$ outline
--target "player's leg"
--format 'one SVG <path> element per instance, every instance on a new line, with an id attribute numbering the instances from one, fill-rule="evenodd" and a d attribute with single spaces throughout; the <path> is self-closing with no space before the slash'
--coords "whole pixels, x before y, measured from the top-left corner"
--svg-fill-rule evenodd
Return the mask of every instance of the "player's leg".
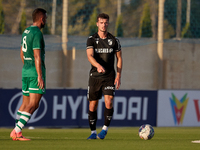
<path id="1" fill-rule="evenodd" d="M 21 116 L 15 128 L 16 132 L 20 132 L 30 119 L 32 114 L 33 114 L 34 111 L 38 108 L 40 100 L 42 96 L 42 94 L 32 93 L 30 93 L 30 97 L 29 104 L 25 107 L 23 113 L 22 111 Z"/>
<path id="2" fill-rule="evenodd" d="M 89 110 L 88 115 L 89 123 L 91 131 L 96 131 L 96 126 L 97 116 L 97 112 L 98 100 L 94 100 L 96 101 L 90 101 L 89 104 Z"/>
<path id="3" fill-rule="evenodd" d="M 99 85 L 99 81 L 97 79 L 91 78 L 89 79 L 88 94 L 87 96 L 89 101 L 89 106 L 88 119 L 91 132 L 91 135 L 86 139 L 96 139 L 97 134 L 96 129 L 97 115 L 97 111 L 98 101 L 101 97 L 102 95 L 101 86 Z"/>
<path id="4" fill-rule="evenodd" d="M 21 133 L 22 127 L 22 125 L 29 120 L 31 115 L 28 113 L 24 112 L 25 107 L 29 104 L 26 103 L 29 102 L 29 96 L 27 96 L 23 95 L 23 102 L 19 110 L 18 109 L 18 113 L 20 109 L 20 116 L 17 122 L 15 127 L 12 131 L 10 135 L 10 137 L 14 140 L 19 140 L 26 141 L 31 139 L 28 139 L 22 136 L 22 131 Z"/>
<path id="5" fill-rule="evenodd" d="M 88 119 L 91 132 L 91 135 L 87 138 L 90 139 L 96 139 L 97 132 L 96 131 L 97 114 L 97 112 L 98 100 L 94 101 L 90 101 L 89 103 L 89 106 Z"/>
<path id="6" fill-rule="evenodd" d="M 39 107 L 39 103 L 41 99 L 42 95 L 43 94 L 34 93 L 30 93 L 30 101 L 26 108 L 25 107 L 24 111 L 29 113 L 32 114 L 33 114 L 34 111 Z"/>
<path id="7" fill-rule="evenodd" d="M 23 100 L 21 105 L 17 112 L 16 116 L 15 125 L 17 124 L 20 118 L 22 113 L 28 104 L 29 102 L 29 96 L 27 96 L 23 95 Z"/>
<path id="8" fill-rule="evenodd" d="M 104 97 L 105 101 L 105 108 L 104 115 L 105 119 L 104 117 L 104 123 L 105 129 L 109 126 L 113 115 L 113 96 L 109 95 L 105 95 Z"/>
<path id="9" fill-rule="evenodd" d="M 27 139 L 22 136 L 22 133 L 19 125 L 17 125 L 22 123 L 19 122 L 20 118 L 24 118 L 25 121 L 27 117 L 30 118 L 29 116 L 31 115 L 28 115 L 28 116 L 22 112 L 24 112 L 24 110 L 28 104 L 29 102 L 30 97 L 29 96 L 29 78 L 25 77 L 23 77 L 22 80 L 22 84 L 23 100 L 22 105 L 20 107 L 17 113 L 16 121 L 16 125 L 15 127 L 10 134 L 10 137 L 14 140 L 29 140 L 31 139 Z"/>
<path id="10" fill-rule="evenodd" d="M 108 129 L 109 126 L 113 115 L 113 100 L 115 91 L 114 80 L 114 76 L 112 76 L 104 80 L 104 84 L 102 88 L 104 96 L 105 103 L 104 120 L 104 125 L 101 132 L 97 135 L 97 138 L 100 139 L 104 139 L 107 133 Z"/>
<path id="11" fill-rule="evenodd" d="M 28 139 L 22 136 L 22 130 L 29 120 L 30 120 L 31 116 L 36 109 L 38 108 L 40 100 L 42 96 L 42 94 L 32 93 L 30 93 L 30 98 L 29 103 L 24 109 L 24 110 L 21 114 L 21 116 L 16 126 L 12 132 L 11 133 L 11 137 L 14 139 L 12 140 L 17 140 L 26 141 L 31 139 Z"/>
<path id="12" fill-rule="evenodd" d="M 25 109 L 24 107 L 24 112 L 28 113 L 33 114 L 34 111 L 39 107 L 39 103 L 43 94 L 45 94 L 45 90 L 46 91 L 44 87 L 44 89 L 40 89 L 38 86 L 38 84 L 37 77 L 30 77 L 29 80 L 29 93 L 30 99 L 28 105 L 26 105 Z M 45 83 L 45 78 L 44 81 Z"/>
<path id="13" fill-rule="evenodd" d="M 110 124 L 113 114 L 113 96 L 109 95 L 104 95 L 105 103 L 104 119 L 104 127 L 103 125 L 102 130 L 97 136 L 98 139 L 104 139 L 108 131 L 108 128 Z"/>
<path id="14" fill-rule="evenodd" d="M 16 116 L 15 125 L 15 127 L 18 122 L 20 117 L 21 117 L 21 113 L 23 112 L 25 107 L 28 105 L 29 101 L 29 78 L 25 77 L 23 77 L 22 80 L 22 86 L 23 100 L 21 105 L 18 111 L 17 112 Z"/>
<path id="15" fill-rule="evenodd" d="M 28 78 L 26 83 L 24 81 L 23 84 L 28 84 L 27 85 L 27 86 L 22 85 L 23 97 L 29 101 L 29 102 L 23 109 L 23 113 L 22 111 L 21 116 L 16 126 L 11 133 L 10 136 L 13 140 L 29 140 L 31 139 L 27 139 L 22 136 L 22 129 L 27 123 L 30 120 L 31 116 L 35 110 L 39 107 L 39 103 L 42 96 L 45 92 L 45 89 L 39 89 L 37 85 L 37 77 L 35 78 Z M 27 90 L 28 89 L 24 90 L 25 88 L 23 87 L 28 87 L 29 91 Z M 29 95 L 30 96 L 25 96 L 27 95 Z"/>

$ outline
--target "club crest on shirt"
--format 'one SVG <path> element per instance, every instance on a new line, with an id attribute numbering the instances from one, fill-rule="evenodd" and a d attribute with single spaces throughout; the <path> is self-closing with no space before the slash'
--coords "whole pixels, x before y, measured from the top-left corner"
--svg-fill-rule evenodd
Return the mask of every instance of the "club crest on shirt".
<path id="1" fill-rule="evenodd" d="M 112 39 L 108 39 L 108 44 L 111 45 L 112 45 Z"/>
<path id="2" fill-rule="evenodd" d="M 96 44 L 100 43 L 99 42 L 99 38 L 96 38 Z"/>

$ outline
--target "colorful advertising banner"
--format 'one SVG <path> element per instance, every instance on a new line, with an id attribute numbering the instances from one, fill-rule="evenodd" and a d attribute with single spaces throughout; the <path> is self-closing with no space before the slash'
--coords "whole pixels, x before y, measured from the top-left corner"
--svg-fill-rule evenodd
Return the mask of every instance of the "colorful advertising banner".
<path id="1" fill-rule="evenodd" d="M 87 90 L 79 89 L 50 89 L 46 91 L 46 94 L 42 97 L 38 111 L 34 112 L 29 121 L 27 126 L 49 127 L 89 127 L 88 120 L 88 111 Z M 114 111 L 112 120 L 110 126 L 139 126 L 147 123 L 156 126 L 157 102 L 157 91 L 146 91 L 124 90 L 117 90 L 115 95 L 114 102 Z M 13 127 L 15 123 L 15 119 L 16 113 L 22 102 L 22 94 L 21 90 L 17 89 L 0 89 L 0 121 L 0 127 Z M 103 126 L 104 120 L 104 97 L 99 102 L 98 108 L 97 112 L 98 116 L 97 126 Z"/>
<path id="2" fill-rule="evenodd" d="M 158 101 L 157 120 L 157 126 L 200 126 L 200 91 L 180 90 L 159 90 L 158 93 Z"/>

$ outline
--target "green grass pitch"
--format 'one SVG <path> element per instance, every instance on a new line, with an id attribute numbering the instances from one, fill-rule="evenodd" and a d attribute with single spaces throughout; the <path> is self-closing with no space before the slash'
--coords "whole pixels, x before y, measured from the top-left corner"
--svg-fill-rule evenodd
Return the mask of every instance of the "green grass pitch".
<path id="1" fill-rule="evenodd" d="M 3 150 L 15 150 L 13 149 L 20 150 L 179 150 L 183 150 L 200 149 L 200 144 L 191 143 L 192 140 L 200 140 L 200 127 L 154 127 L 155 133 L 154 137 L 150 140 L 143 140 L 138 137 L 138 131 L 139 127 L 135 127 L 119 128 L 110 127 L 107 135 L 104 140 L 86 140 L 90 133 L 89 128 L 77 128 L 55 129 L 45 129 L 37 128 L 32 130 L 26 129 L 28 128 L 23 129 L 23 135 L 28 138 L 31 138 L 31 141 L 12 141 L 9 136 L 12 129 L 4 128 L 0 128 L 0 149 Z M 101 128 L 97 128 L 97 132 L 100 132 Z"/>

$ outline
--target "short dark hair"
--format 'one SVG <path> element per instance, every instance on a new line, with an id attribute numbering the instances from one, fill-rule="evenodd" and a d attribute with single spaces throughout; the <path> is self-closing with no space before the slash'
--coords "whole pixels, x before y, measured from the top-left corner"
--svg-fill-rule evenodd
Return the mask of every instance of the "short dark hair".
<path id="1" fill-rule="evenodd" d="M 37 8 L 33 11 L 32 16 L 33 22 L 39 21 L 37 20 L 42 16 L 40 15 L 45 15 L 46 14 L 46 10 L 45 10 L 42 8 Z"/>
<path id="2" fill-rule="evenodd" d="M 106 13 L 102 13 L 98 15 L 97 18 L 97 23 L 99 18 L 105 19 L 108 19 L 109 21 L 109 15 L 105 14 Z"/>

